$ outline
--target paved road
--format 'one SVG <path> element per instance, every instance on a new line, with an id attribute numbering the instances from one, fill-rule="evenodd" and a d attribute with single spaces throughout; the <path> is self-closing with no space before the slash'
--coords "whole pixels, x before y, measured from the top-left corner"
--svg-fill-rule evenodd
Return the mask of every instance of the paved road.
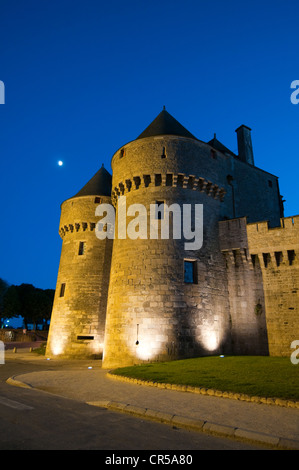
<path id="1" fill-rule="evenodd" d="M 6 379 L 12 376 L 40 372 L 48 368 L 45 363 L 22 361 L 17 355 L 15 359 L 7 360 L 4 365 L 0 365 L 0 450 L 15 450 L 19 449 L 32 450 L 80 450 L 105 450 L 107 456 L 112 456 L 114 451 L 134 451 L 134 456 L 143 450 L 179 451 L 185 455 L 190 450 L 253 450 L 262 448 L 233 440 L 220 438 L 201 433 L 190 432 L 182 429 L 175 429 L 166 425 L 144 420 L 92 406 L 78 400 L 67 398 L 41 391 L 14 387 L 6 383 Z"/>

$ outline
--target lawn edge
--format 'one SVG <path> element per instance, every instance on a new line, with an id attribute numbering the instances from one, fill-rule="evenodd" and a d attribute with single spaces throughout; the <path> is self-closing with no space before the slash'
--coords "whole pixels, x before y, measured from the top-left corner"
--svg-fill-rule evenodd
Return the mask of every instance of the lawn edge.
<path id="1" fill-rule="evenodd" d="M 299 408 L 299 401 L 288 399 L 284 399 L 272 397 L 267 397 L 253 396 L 246 394 L 218 390 L 209 388 L 175 384 L 163 383 L 134 378 L 115 374 L 111 371 L 107 372 L 107 377 L 120 381 L 133 383 L 133 384 L 149 386 L 164 389 L 168 389 L 182 392 L 186 392 L 198 394 L 232 399 L 249 402 L 266 404 L 269 405 L 273 405 L 291 408 Z"/>

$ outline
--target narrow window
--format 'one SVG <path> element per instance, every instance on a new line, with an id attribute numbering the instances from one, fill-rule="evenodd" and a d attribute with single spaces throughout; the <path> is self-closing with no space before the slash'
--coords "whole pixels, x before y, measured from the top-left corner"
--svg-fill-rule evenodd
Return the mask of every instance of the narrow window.
<path id="1" fill-rule="evenodd" d="M 259 259 L 257 254 L 252 254 L 254 255 L 251 255 L 252 264 L 254 268 L 257 266 L 259 266 Z"/>
<path id="2" fill-rule="evenodd" d="M 272 181 L 270 180 L 268 180 L 268 186 L 271 187 L 272 187 Z"/>
<path id="3" fill-rule="evenodd" d="M 198 185 L 198 189 L 199 191 L 203 191 L 205 186 L 205 180 L 203 178 L 199 178 Z"/>
<path id="4" fill-rule="evenodd" d="M 161 186 L 162 182 L 162 175 L 160 174 L 155 174 L 155 186 Z"/>
<path id="5" fill-rule="evenodd" d="M 208 182 L 205 189 L 206 193 L 209 194 L 211 190 L 212 186 L 212 183 L 210 182 Z"/>
<path id="6" fill-rule="evenodd" d="M 166 186 L 172 186 L 173 182 L 173 175 L 171 174 L 166 174 Z"/>
<path id="7" fill-rule="evenodd" d="M 217 158 L 217 154 L 215 150 L 213 149 L 211 149 L 211 156 L 214 160 L 215 159 Z"/>
<path id="8" fill-rule="evenodd" d="M 282 261 L 282 252 L 275 252 L 275 256 L 276 262 L 277 267 L 279 267 Z"/>
<path id="9" fill-rule="evenodd" d="M 177 181 L 177 187 L 183 187 L 184 179 L 184 174 L 178 174 Z"/>
<path id="10" fill-rule="evenodd" d="M 268 253 L 263 253 L 264 267 L 267 268 L 269 264 L 270 260 L 270 254 Z"/>
<path id="11" fill-rule="evenodd" d="M 295 257 L 295 251 L 293 250 L 288 250 L 287 253 L 288 253 L 288 257 L 289 265 L 293 265 L 293 264 Z"/>
<path id="12" fill-rule="evenodd" d="M 196 284 L 197 282 L 196 261 L 194 260 L 184 260 L 184 282 L 187 283 L 191 283 Z"/>
<path id="13" fill-rule="evenodd" d="M 79 244 L 79 248 L 78 255 L 83 255 L 85 251 L 85 242 L 80 242 Z"/>
<path id="14" fill-rule="evenodd" d="M 129 193 L 131 190 L 132 185 L 132 181 L 131 180 L 127 180 L 125 181 L 127 190 Z"/>
<path id="15" fill-rule="evenodd" d="M 164 146 L 163 148 L 161 158 L 166 158 L 166 150 Z"/>
<path id="16" fill-rule="evenodd" d="M 125 189 L 125 187 L 123 183 L 119 183 L 119 188 L 121 196 L 122 195 L 124 195 Z"/>
<path id="17" fill-rule="evenodd" d="M 125 154 L 125 150 L 123 147 L 120 151 L 120 158 L 123 158 Z"/>
<path id="18" fill-rule="evenodd" d="M 156 201 L 155 204 L 156 205 L 155 210 L 155 216 L 156 220 L 163 220 L 164 218 L 164 201 Z"/>
<path id="19" fill-rule="evenodd" d="M 135 184 L 135 188 L 138 189 L 139 189 L 140 183 L 141 185 L 141 180 L 139 176 L 135 176 L 137 177 L 133 177 L 134 182 Z"/>
<path id="20" fill-rule="evenodd" d="M 60 297 L 64 297 L 65 291 L 65 283 L 62 283 L 60 289 Z"/>
<path id="21" fill-rule="evenodd" d="M 151 182 L 151 176 L 149 175 L 145 175 L 143 176 L 144 180 L 144 183 L 145 187 L 149 187 L 149 186 Z"/>
<path id="22" fill-rule="evenodd" d="M 189 176 L 188 182 L 187 184 L 187 188 L 192 189 L 193 189 L 195 180 L 195 177 L 193 176 Z"/>
<path id="23" fill-rule="evenodd" d="M 101 198 L 99 197 L 95 197 L 95 198 L 94 202 L 99 204 L 100 202 L 101 204 Z"/>

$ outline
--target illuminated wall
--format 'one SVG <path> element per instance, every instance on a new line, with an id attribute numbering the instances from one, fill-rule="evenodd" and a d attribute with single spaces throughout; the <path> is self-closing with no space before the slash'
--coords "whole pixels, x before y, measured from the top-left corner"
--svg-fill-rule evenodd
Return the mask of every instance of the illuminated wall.
<path id="1" fill-rule="evenodd" d="M 60 234 L 63 241 L 56 289 L 46 353 L 48 357 L 66 357 L 77 358 L 100 357 L 103 350 L 106 308 L 112 247 L 112 240 L 98 240 L 95 234 L 95 228 L 98 218 L 94 215 L 100 197 L 90 196 L 67 199 L 61 206 Z M 101 203 L 110 202 L 110 197 L 100 196 Z"/>
<path id="2" fill-rule="evenodd" d="M 267 331 L 262 273 L 259 264 L 253 265 L 248 246 L 247 229 L 247 218 L 241 218 L 219 222 L 219 230 L 220 248 L 225 259 L 226 265 L 228 284 L 228 295 L 230 307 L 232 350 L 233 354 L 268 355 L 268 344 Z"/>
<path id="3" fill-rule="evenodd" d="M 247 225 L 248 240 L 250 255 L 255 266 L 259 266 L 262 274 L 269 345 L 269 353 L 273 356 L 289 356 L 291 352 L 291 342 L 299 339 L 299 325 L 298 321 L 299 305 L 299 216 L 280 219 L 280 227 L 270 228 L 268 222 L 253 223 Z"/>
<path id="4" fill-rule="evenodd" d="M 112 198 L 119 212 L 118 197 L 125 196 L 127 206 L 138 203 L 145 205 L 149 214 L 150 204 L 163 201 L 169 206 L 173 204 L 203 204 L 204 222 L 203 246 L 197 250 L 184 250 L 184 240 L 139 239 L 133 240 L 129 238 L 114 241 L 107 309 L 103 367 L 107 368 L 147 361 L 168 360 L 230 351 L 230 332 L 229 309 L 225 261 L 219 249 L 218 232 L 218 221 L 222 211 L 230 213 L 230 206 L 226 206 L 221 178 L 214 175 L 214 181 L 204 178 L 202 164 L 204 159 L 211 160 L 210 147 L 195 140 L 182 137 L 164 136 L 140 139 L 128 144 L 114 155 L 112 162 L 113 175 Z M 192 260 L 196 265 L 195 283 L 184 281 L 184 260 Z M 128 225 L 133 218 L 127 218 Z"/>
<path id="5" fill-rule="evenodd" d="M 232 152 L 217 140 L 216 136 L 208 143 L 197 140 L 164 110 L 139 137 L 120 148 L 112 158 L 113 179 L 108 191 L 105 182 L 108 173 L 102 170 L 100 181 L 107 190 L 100 195 L 75 197 L 63 202 L 61 210 L 60 233 L 63 243 L 46 355 L 61 357 L 98 357 L 103 353 L 103 368 L 110 368 L 151 361 L 159 361 L 214 354 L 269 354 L 286 353 L 293 332 L 296 332 L 298 268 L 297 218 L 285 222 L 288 228 L 268 229 L 279 224 L 282 208 L 277 177 L 254 166 L 253 161 Z M 154 222 L 159 226 L 157 238 L 150 235 L 150 205 L 157 204 L 178 205 L 183 215 L 185 205 L 203 205 L 203 244 L 195 249 L 185 246 L 186 237 L 161 239 L 161 230 L 164 216 Z M 116 210 L 116 239 L 99 239 L 95 231 L 100 216 L 95 211 L 100 199 L 102 204 L 112 202 Z M 136 204 L 141 204 L 146 210 L 145 216 L 136 224 L 136 214 L 125 211 L 124 236 L 119 237 L 118 217 L 126 204 L 127 210 Z M 146 219 L 146 234 L 140 229 Z M 249 128 L 241 125 L 239 133 L 246 129 L 247 136 Z M 133 223 L 136 237 L 131 236 Z M 267 219 L 269 223 L 255 223 Z"/>

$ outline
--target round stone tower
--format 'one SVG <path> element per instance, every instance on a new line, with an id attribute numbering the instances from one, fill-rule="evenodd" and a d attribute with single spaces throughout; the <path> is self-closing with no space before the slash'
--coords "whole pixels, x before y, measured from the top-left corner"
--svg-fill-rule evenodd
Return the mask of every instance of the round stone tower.
<path id="1" fill-rule="evenodd" d="M 97 205 L 104 203 L 111 203 L 111 176 L 103 166 L 84 187 L 73 197 L 62 202 L 59 233 L 63 241 L 57 282 L 46 353 L 48 357 L 58 356 L 66 358 L 78 358 L 101 357 L 103 349 L 107 298 L 112 248 L 112 240 L 99 240 L 95 234 L 95 229 L 98 218 L 95 214 Z"/>
<path id="2" fill-rule="evenodd" d="M 103 368 L 110 368 L 151 361 L 169 360 L 230 351 L 230 325 L 225 264 L 218 245 L 218 221 L 224 215 L 232 216 L 231 204 L 226 204 L 224 197 L 226 184 L 225 172 L 221 173 L 221 161 L 217 161 L 210 145 L 198 140 L 164 109 L 140 136 L 117 151 L 112 158 L 113 179 L 112 184 L 112 200 L 116 208 L 116 226 L 109 287 L 103 359 Z M 169 238 L 163 230 L 169 214 Z M 146 208 L 146 213 L 140 212 L 135 204 L 139 204 Z M 164 205 L 164 211 L 157 211 L 157 205 Z M 167 215 L 166 206 L 175 210 Z M 188 215 L 189 207 L 192 211 L 191 224 Z M 124 230 L 123 215 L 127 215 Z M 200 215 L 203 207 L 203 221 Z"/>

